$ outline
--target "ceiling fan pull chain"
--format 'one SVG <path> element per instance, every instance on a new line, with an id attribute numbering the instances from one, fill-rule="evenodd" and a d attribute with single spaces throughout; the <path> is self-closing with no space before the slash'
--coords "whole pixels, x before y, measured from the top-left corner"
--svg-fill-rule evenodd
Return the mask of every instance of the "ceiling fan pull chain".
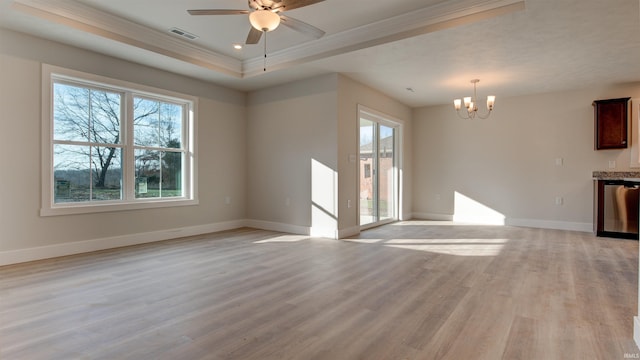
<path id="1" fill-rule="evenodd" d="M 266 67 L 267 49 L 267 31 L 263 31 L 264 33 L 264 62 L 263 71 L 266 72 Z"/>

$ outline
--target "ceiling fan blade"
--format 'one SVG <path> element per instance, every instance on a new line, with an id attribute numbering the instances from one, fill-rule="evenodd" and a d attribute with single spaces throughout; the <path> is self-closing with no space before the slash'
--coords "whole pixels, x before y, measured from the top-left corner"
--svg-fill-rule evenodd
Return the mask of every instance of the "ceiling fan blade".
<path id="1" fill-rule="evenodd" d="M 323 1 L 325 0 L 283 0 L 281 1 L 282 5 L 281 7 L 286 11 L 287 11 L 302 7 L 315 4 Z"/>
<path id="2" fill-rule="evenodd" d="M 325 33 L 324 31 L 318 28 L 307 23 L 284 15 L 280 14 L 281 22 L 284 25 L 292 29 L 300 32 L 310 36 L 317 39 L 321 38 Z"/>
<path id="3" fill-rule="evenodd" d="M 247 10 L 241 10 L 221 9 L 195 9 L 191 10 L 187 10 L 187 12 L 191 15 L 230 15 L 247 14 L 250 12 Z"/>
<path id="4" fill-rule="evenodd" d="M 246 40 L 246 44 L 257 44 L 260 40 L 263 33 L 263 32 L 252 27 L 251 28 Z"/>

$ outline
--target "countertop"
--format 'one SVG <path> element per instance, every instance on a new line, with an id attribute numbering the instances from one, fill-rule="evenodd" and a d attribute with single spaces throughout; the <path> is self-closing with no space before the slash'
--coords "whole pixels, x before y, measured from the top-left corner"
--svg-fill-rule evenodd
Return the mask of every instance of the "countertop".
<path id="1" fill-rule="evenodd" d="M 593 171 L 592 175 L 594 180 L 599 180 L 620 179 L 637 181 L 640 177 L 640 171 Z"/>

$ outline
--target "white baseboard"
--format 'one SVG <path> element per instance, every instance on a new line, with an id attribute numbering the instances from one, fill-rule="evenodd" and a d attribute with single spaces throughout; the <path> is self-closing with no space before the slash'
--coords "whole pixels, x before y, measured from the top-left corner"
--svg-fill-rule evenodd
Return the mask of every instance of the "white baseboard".
<path id="1" fill-rule="evenodd" d="M 555 221 L 546 220 L 528 219 L 514 219 L 506 218 L 506 225 L 513 226 L 526 227 L 539 228 L 560 230 L 564 230 L 584 232 L 593 232 L 593 223 L 581 223 L 575 222 Z"/>
<path id="2" fill-rule="evenodd" d="M 453 221 L 453 215 L 446 214 L 432 213 L 413 213 L 413 218 L 411 219 L 427 220 L 440 221 Z"/>
<path id="3" fill-rule="evenodd" d="M 335 239 L 347 236 L 351 236 L 359 233 L 359 227 L 356 227 L 342 230 L 338 230 L 331 228 L 307 227 L 280 223 L 257 220 L 246 220 L 245 226 L 263 230 L 282 232 L 291 234 L 304 235 L 314 237 L 321 237 Z"/>
<path id="4" fill-rule="evenodd" d="M 414 218 L 415 215 L 412 213 L 408 213 L 402 213 L 400 217 L 399 218 L 400 221 L 407 221 Z"/>
<path id="5" fill-rule="evenodd" d="M 84 253 L 108 249 L 147 243 L 229 230 L 245 227 L 309 236 L 311 231 L 308 227 L 264 221 L 243 219 L 232 221 L 187 227 L 126 235 L 80 241 L 23 249 L 4 251 L 0 251 L 0 266 Z M 331 237 L 336 237 L 333 231 Z"/>
<path id="6" fill-rule="evenodd" d="M 118 236 L 112 237 L 65 243 L 53 245 L 0 252 L 0 266 L 32 261 L 77 254 L 108 249 L 141 244 L 183 237 L 235 229 L 245 226 L 245 220 L 232 221 L 188 227 Z"/>
<path id="7" fill-rule="evenodd" d="M 312 232 L 310 227 L 256 220 L 235 220 L 225 222 L 141 233 L 81 241 L 31 248 L 5 251 L 0 251 L 0 266 L 70 255 L 152 242 L 222 231 L 245 227 L 250 227 L 258 229 L 310 236 Z M 506 219 L 506 225 L 588 232 L 592 232 L 592 224 L 528 219 Z M 358 226 L 339 230 L 328 229 L 324 232 L 316 233 L 319 229 L 314 229 L 314 236 L 319 236 L 338 239 L 356 235 L 361 232 Z M 453 215 L 429 213 L 414 213 L 413 217 L 417 219 L 441 221 L 453 221 Z"/>
<path id="8" fill-rule="evenodd" d="M 280 232 L 288 233 L 292 234 L 305 235 L 309 236 L 312 230 L 308 227 L 281 223 L 257 220 L 245 220 L 244 225 L 245 226 L 263 230 L 275 231 Z"/>
<path id="9" fill-rule="evenodd" d="M 356 235 L 360 234 L 360 227 L 358 226 L 357 226 L 349 228 L 343 229 L 337 231 L 337 239 L 341 239 L 352 236 L 356 236 Z"/>

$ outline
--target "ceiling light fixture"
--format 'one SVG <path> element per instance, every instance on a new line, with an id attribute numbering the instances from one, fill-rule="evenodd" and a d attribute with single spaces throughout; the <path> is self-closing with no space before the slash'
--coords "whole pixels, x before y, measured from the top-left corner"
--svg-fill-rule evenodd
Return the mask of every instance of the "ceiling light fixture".
<path id="1" fill-rule="evenodd" d="M 272 11 L 268 10 L 256 10 L 250 13 L 249 18 L 252 27 L 264 33 L 264 64 L 263 71 L 267 72 L 266 71 L 267 45 L 267 32 L 273 31 L 279 26 L 281 18 L 278 14 Z"/>
<path id="2" fill-rule="evenodd" d="M 280 22 L 280 16 L 277 14 L 269 10 L 256 10 L 250 13 L 249 18 L 251 25 L 256 29 L 265 32 L 273 31 L 279 26 Z"/>
<path id="3" fill-rule="evenodd" d="M 460 117 L 464 119 L 472 119 L 476 117 L 476 116 L 481 119 L 485 119 L 489 117 L 490 114 L 493 109 L 495 102 L 495 96 L 491 95 L 487 97 L 487 113 L 485 114 L 478 113 L 477 100 L 477 88 L 476 90 L 477 83 L 481 80 L 477 79 L 474 79 L 470 81 L 473 83 L 474 88 L 473 97 L 464 97 L 464 105 L 467 111 L 466 115 L 465 113 L 461 114 L 460 110 L 462 106 L 462 102 L 461 99 L 454 99 L 454 107 Z"/>

